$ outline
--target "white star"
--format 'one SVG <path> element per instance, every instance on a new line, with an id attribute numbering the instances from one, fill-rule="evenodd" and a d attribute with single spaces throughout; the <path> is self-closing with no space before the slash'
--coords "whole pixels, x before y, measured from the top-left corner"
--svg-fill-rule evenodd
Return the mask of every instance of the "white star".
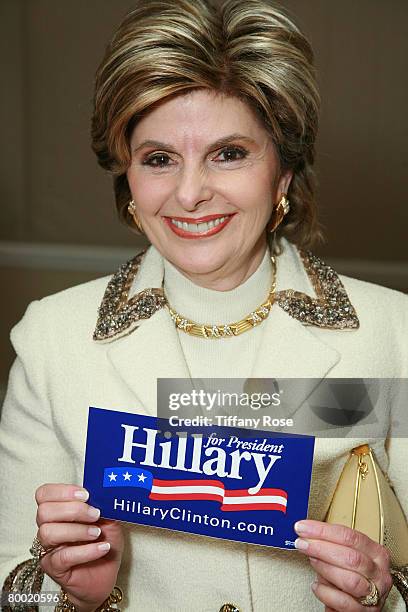
<path id="1" fill-rule="evenodd" d="M 112 472 L 110 472 L 112 473 L 108 475 L 111 482 L 112 481 L 116 481 L 116 479 L 117 475 Z"/>
<path id="2" fill-rule="evenodd" d="M 123 474 L 125 482 L 126 481 L 130 481 L 131 476 L 132 475 L 127 472 Z"/>
<path id="3" fill-rule="evenodd" d="M 144 483 L 144 482 L 146 478 L 146 477 L 143 473 L 138 476 L 138 480 Z"/>

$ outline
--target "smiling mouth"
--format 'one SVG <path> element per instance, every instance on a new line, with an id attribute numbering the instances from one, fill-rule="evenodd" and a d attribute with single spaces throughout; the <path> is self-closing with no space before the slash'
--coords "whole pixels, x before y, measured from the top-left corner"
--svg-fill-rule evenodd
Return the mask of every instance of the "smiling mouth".
<path id="1" fill-rule="evenodd" d="M 171 230 L 179 236 L 186 238 L 198 238 L 211 236 L 221 231 L 229 222 L 235 213 L 234 214 L 222 215 L 210 215 L 196 219 L 180 217 L 164 217 L 164 219 Z"/>

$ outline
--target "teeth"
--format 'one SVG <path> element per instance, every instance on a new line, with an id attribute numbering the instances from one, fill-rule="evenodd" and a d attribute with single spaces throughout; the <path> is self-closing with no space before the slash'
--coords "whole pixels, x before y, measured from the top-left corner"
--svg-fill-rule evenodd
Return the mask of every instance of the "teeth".
<path id="1" fill-rule="evenodd" d="M 171 221 L 178 228 L 188 232 L 197 233 L 204 233 L 217 226 L 228 218 L 226 217 L 221 217 L 211 221 L 203 223 L 196 224 L 192 224 L 185 222 L 181 222 L 172 218 Z"/>

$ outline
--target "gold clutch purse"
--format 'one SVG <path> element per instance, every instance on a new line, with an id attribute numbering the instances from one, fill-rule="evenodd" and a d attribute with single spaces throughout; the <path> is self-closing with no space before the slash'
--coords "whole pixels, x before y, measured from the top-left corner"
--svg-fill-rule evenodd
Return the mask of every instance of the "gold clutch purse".
<path id="1" fill-rule="evenodd" d="M 407 520 L 390 482 L 379 467 L 372 450 L 367 444 L 352 449 L 339 479 L 325 521 L 331 523 L 344 525 L 362 532 L 378 543 L 385 546 L 389 550 L 391 557 L 391 565 L 394 583 L 407 603 L 408 601 L 408 527 Z"/>

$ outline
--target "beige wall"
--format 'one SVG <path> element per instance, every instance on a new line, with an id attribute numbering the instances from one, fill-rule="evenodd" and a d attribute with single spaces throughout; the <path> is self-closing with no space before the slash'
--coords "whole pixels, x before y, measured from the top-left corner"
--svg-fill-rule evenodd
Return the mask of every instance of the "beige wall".
<path id="1" fill-rule="evenodd" d="M 98 272 L 71 270 L 69 259 L 58 270 L 36 269 L 1 259 L 1 240 L 21 243 L 95 245 L 134 248 L 135 238 L 116 221 L 110 181 L 97 166 L 89 145 L 89 129 L 93 76 L 107 40 L 121 18 L 132 5 L 132 0 L 72 0 L 65 2 L 50 0 L 0 0 L 2 94 L 0 99 L 2 144 L 0 158 L 0 278 L 13 296 L 11 301 L 3 301 L 0 307 L 0 381 L 4 379 L 13 355 L 7 341 L 9 327 L 19 318 L 29 300 L 96 276 Z M 327 228 L 328 243 L 320 252 L 327 257 L 339 258 L 346 271 L 364 277 L 366 269 L 370 280 L 408 290 L 406 239 L 408 216 L 406 189 L 408 126 L 406 115 L 408 104 L 407 72 L 408 40 L 406 33 L 408 6 L 407 0 L 308 0 L 282 0 L 282 4 L 291 12 L 310 37 L 315 48 L 323 101 L 322 118 L 318 152 L 321 216 Z"/>

